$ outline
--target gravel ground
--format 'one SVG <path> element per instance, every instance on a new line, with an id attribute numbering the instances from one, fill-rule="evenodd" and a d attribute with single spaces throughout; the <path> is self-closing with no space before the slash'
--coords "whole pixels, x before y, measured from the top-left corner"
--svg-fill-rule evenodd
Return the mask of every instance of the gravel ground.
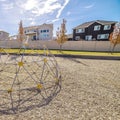
<path id="1" fill-rule="evenodd" d="M 0 112 L 0 120 L 120 120 L 120 61 L 108 60 L 96 60 L 88 59 L 66 58 L 58 58 L 60 57 L 56 58 L 60 67 L 62 74 L 62 86 L 61 90 L 48 105 L 45 105 L 41 107 L 36 107 L 30 110 L 26 110 L 25 112 L 21 112 L 16 114 L 7 114 Z"/>

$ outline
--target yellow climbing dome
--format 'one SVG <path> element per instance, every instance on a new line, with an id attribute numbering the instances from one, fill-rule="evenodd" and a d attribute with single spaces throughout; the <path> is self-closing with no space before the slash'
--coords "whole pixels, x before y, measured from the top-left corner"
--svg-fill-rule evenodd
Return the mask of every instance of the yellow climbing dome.
<path id="1" fill-rule="evenodd" d="M 23 66 L 24 63 L 21 61 L 22 62 L 18 62 L 18 64 L 20 67 Z"/>
<path id="2" fill-rule="evenodd" d="M 47 58 L 45 58 L 43 59 L 44 63 L 47 63 Z"/>
<path id="3" fill-rule="evenodd" d="M 39 83 L 37 86 L 37 89 L 41 89 L 42 87 L 41 83 L 40 85 Z"/>
<path id="4" fill-rule="evenodd" d="M 12 92 L 12 89 L 8 89 L 7 92 L 10 93 Z"/>

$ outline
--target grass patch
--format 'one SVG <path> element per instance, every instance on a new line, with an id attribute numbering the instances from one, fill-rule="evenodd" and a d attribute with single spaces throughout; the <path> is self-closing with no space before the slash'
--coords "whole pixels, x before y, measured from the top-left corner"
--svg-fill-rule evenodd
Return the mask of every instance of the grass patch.
<path id="1" fill-rule="evenodd" d="M 90 51 L 92 52 L 88 51 L 80 51 L 66 50 L 58 51 L 60 50 L 50 50 L 51 53 L 55 55 L 84 55 L 88 56 L 86 55 L 93 56 L 120 56 L 120 52 L 113 52 L 112 54 L 109 52 L 96 52 Z M 25 49 L 25 50 L 23 49 L 19 50 L 21 49 L 0 49 L 0 52 L 3 53 L 23 53 L 23 52 L 27 54 L 36 54 L 34 53 L 44 54 L 45 51 L 43 50 L 39 50 L 37 49 L 33 50 L 29 49 Z"/>

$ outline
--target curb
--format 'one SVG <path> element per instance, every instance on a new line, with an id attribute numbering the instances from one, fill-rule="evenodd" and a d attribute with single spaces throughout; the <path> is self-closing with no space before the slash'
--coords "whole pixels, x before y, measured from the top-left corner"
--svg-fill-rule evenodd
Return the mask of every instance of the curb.
<path id="1" fill-rule="evenodd" d="M 92 59 L 103 60 L 120 60 L 120 56 L 94 56 L 90 55 L 92 56 L 88 55 L 76 55 L 62 54 L 52 54 L 56 57 L 61 57 L 74 58 L 88 59 Z M 36 56 L 36 54 L 32 54 L 24 53 L 24 55 L 29 56 L 27 55 Z M 17 55 L 14 53 L 9 53 L 9 54 L 13 55 Z M 4 55 L 6 54 L 4 53 L 0 53 Z M 38 55 L 43 55 L 44 57 L 44 54 L 40 54 Z M 23 54 L 18 54 L 21 55 Z"/>
<path id="2" fill-rule="evenodd" d="M 55 57 L 63 57 L 74 58 L 72 57 L 76 58 L 87 59 L 92 59 L 105 60 L 120 60 L 120 57 L 118 56 L 96 56 L 82 55 L 55 55 Z"/>

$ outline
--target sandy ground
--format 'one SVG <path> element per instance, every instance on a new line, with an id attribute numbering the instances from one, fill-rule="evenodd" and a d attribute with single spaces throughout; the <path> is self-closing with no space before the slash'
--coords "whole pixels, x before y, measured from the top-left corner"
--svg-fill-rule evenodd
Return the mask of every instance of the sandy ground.
<path id="1" fill-rule="evenodd" d="M 0 114 L 0 120 L 120 120 L 120 61 L 108 60 L 95 60 L 87 59 L 67 58 L 57 58 L 58 63 L 60 67 L 60 69 L 62 73 L 62 87 L 60 92 L 52 100 L 49 104 L 42 106 L 41 107 L 37 106 L 32 109 L 17 113 L 18 114 L 7 114 L 1 111 Z"/>

